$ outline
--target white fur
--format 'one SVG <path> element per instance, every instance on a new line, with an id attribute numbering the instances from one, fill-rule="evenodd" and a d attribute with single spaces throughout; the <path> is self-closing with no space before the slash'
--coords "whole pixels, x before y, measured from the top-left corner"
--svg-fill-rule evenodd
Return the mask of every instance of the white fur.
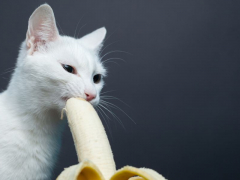
<path id="1" fill-rule="evenodd" d="M 46 180 L 51 179 L 51 172 L 57 159 L 58 154 L 61 144 L 61 133 L 66 122 L 60 120 L 60 115 L 61 109 L 65 106 L 65 102 L 63 98 L 78 97 L 86 98 L 84 91 L 86 90 L 97 93 L 97 97 L 90 102 L 94 105 L 98 104 L 100 92 L 103 86 L 103 82 L 94 85 L 92 78 L 96 74 L 100 74 L 105 75 L 106 71 L 99 59 L 98 55 L 101 45 L 106 33 L 105 28 L 101 28 L 87 35 L 81 39 L 76 39 L 65 36 L 60 36 L 56 27 L 55 20 L 51 7 L 45 4 L 36 9 L 32 16 L 30 17 L 26 40 L 22 43 L 15 70 L 13 74 L 7 90 L 0 94 L 0 180 Z M 72 74 L 63 69 L 62 64 L 67 64 L 75 67 L 78 74 Z"/>

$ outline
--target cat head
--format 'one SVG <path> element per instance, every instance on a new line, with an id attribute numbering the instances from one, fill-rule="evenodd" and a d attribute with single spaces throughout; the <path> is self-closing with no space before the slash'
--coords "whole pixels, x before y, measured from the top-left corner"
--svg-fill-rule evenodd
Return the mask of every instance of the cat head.
<path id="1" fill-rule="evenodd" d="M 100 97 L 100 92 L 104 85 L 103 78 L 106 74 L 106 70 L 100 60 L 99 56 L 99 52 L 106 34 L 106 29 L 103 27 L 79 39 L 60 35 L 57 28 L 53 11 L 49 5 L 45 4 L 37 8 L 30 17 L 25 41 L 22 45 L 17 63 L 16 74 L 18 74 L 26 81 L 24 84 L 25 91 L 27 91 L 29 96 L 35 96 L 39 102 L 34 102 L 48 107 L 55 107 L 59 109 L 63 108 L 65 106 L 66 100 L 72 97 L 80 97 L 88 100 L 91 104 L 96 105 L 99 103 Z"/>

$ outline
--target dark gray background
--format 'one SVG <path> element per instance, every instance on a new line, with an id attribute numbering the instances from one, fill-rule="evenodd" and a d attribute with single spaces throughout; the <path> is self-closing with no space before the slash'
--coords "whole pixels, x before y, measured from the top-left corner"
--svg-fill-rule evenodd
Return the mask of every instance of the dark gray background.
<path id="1" fill-rule="evenodd" d="M 123 58 L 125 62 L 115 60 L 116 63 L 107 63 L 109 74 L 104 91 L 116 90 L 106 94 L 117 97 L 129 105 L 130 107 L 116 100 L 109 100 L 123 109 L 137 123 L 135 124 L 118 109 L 111 109 L 121 120 L 124 125 L 125 129 L 108 113 L 112 120 L 108 123 L 110 131 L 104 122 L 111 144 L 118 169 L 126 164 L 138 167 L 148 167 L 156 170 L 171 180 L 201 180 L 240 179 L 240 116 L 239 112 L 240 102 L 239 68 L 240 54 L 240 1 L 224 0 L 203 0 L 199 1 L 185 0 L 160 0 L 156 1 L 138 0 L 131 1 L 123 0 L 67 1 L 59 0 L 57 1 L 47 1 L 52 6 L 58 23 L 65 34 L 73 36 L 77 24 L 82 17 L 78 29 L 84 26 L 79 33 L 79 37 L 102 26 L 107 27 L 108 35 L 105 45 L 116 42 L 105 49 L 103 54 L 114 50 L 126 51 L 132 54 L 120 53 L 109 54 L 105 59 L 114 57 Z M 25 37 L 28 19 L 34 9 L 46 1 L 39 0 L 29 1 L 0 1 L 0 72 L 5 72 L 15 64 L 19 46 Z M 67 127 L 63 137 L 63 146 L 55 172 L 55 178 L 66 167 L 78 163 L 71 135 Z M 6 89 L 11 73 L 3 73 L 0 79 L 1 90 Z"/>

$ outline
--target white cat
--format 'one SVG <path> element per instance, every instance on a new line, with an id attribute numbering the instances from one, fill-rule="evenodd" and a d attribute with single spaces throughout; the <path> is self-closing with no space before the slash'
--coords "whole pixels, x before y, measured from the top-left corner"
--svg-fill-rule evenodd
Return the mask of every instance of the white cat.
<path id="1" fill-rule="evenodd" d="M 60 36 L 57 29 L 53 12 L 49 5 L 45 4 L 36 9 L 30 17 L 27 31 L 26 40 L 22 43 L 16 66 L 7 90 L 0 94 L 0 180 L 47 180 L 51 179 L 51 172 L 54 167 L 61 144 L 61 132 L 66 122 L 60 120 L 60 114 L 61 110 L 65 105 L 67 99 L 71 97 L 80 97 L 85 98 L 94 105 L 98 105 L 103 82 L 102 78 L 107 73 L 101 62 L 98 54 L 106 34 L 106 28 L 101 28 L 87 35 L 80 39 L 64 36 Z"/>

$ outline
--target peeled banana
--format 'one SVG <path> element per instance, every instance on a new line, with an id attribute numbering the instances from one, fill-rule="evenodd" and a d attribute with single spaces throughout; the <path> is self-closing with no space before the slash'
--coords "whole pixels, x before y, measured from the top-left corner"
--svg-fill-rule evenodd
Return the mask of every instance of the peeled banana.
<path id="1" fill-rule="evenodd" d="M 77 98 L 72 98 L 67 101 L 65 109 L 67 115 L 69 127 L 70 127 L 78 156 L 79 164 L 68 167 L 70 168 L 65 168 L 63 172 L 58 176 L 57 180 L 165 180 L 165 178 L 153 170 L 145 168 L 137 168 L 129 166 L 126 166 L 116 172 L 115 160 L 114 162 L 112 151 L 105 131 L 101 121 L 95 110 L 90 103 L 83 99 Z"/>

